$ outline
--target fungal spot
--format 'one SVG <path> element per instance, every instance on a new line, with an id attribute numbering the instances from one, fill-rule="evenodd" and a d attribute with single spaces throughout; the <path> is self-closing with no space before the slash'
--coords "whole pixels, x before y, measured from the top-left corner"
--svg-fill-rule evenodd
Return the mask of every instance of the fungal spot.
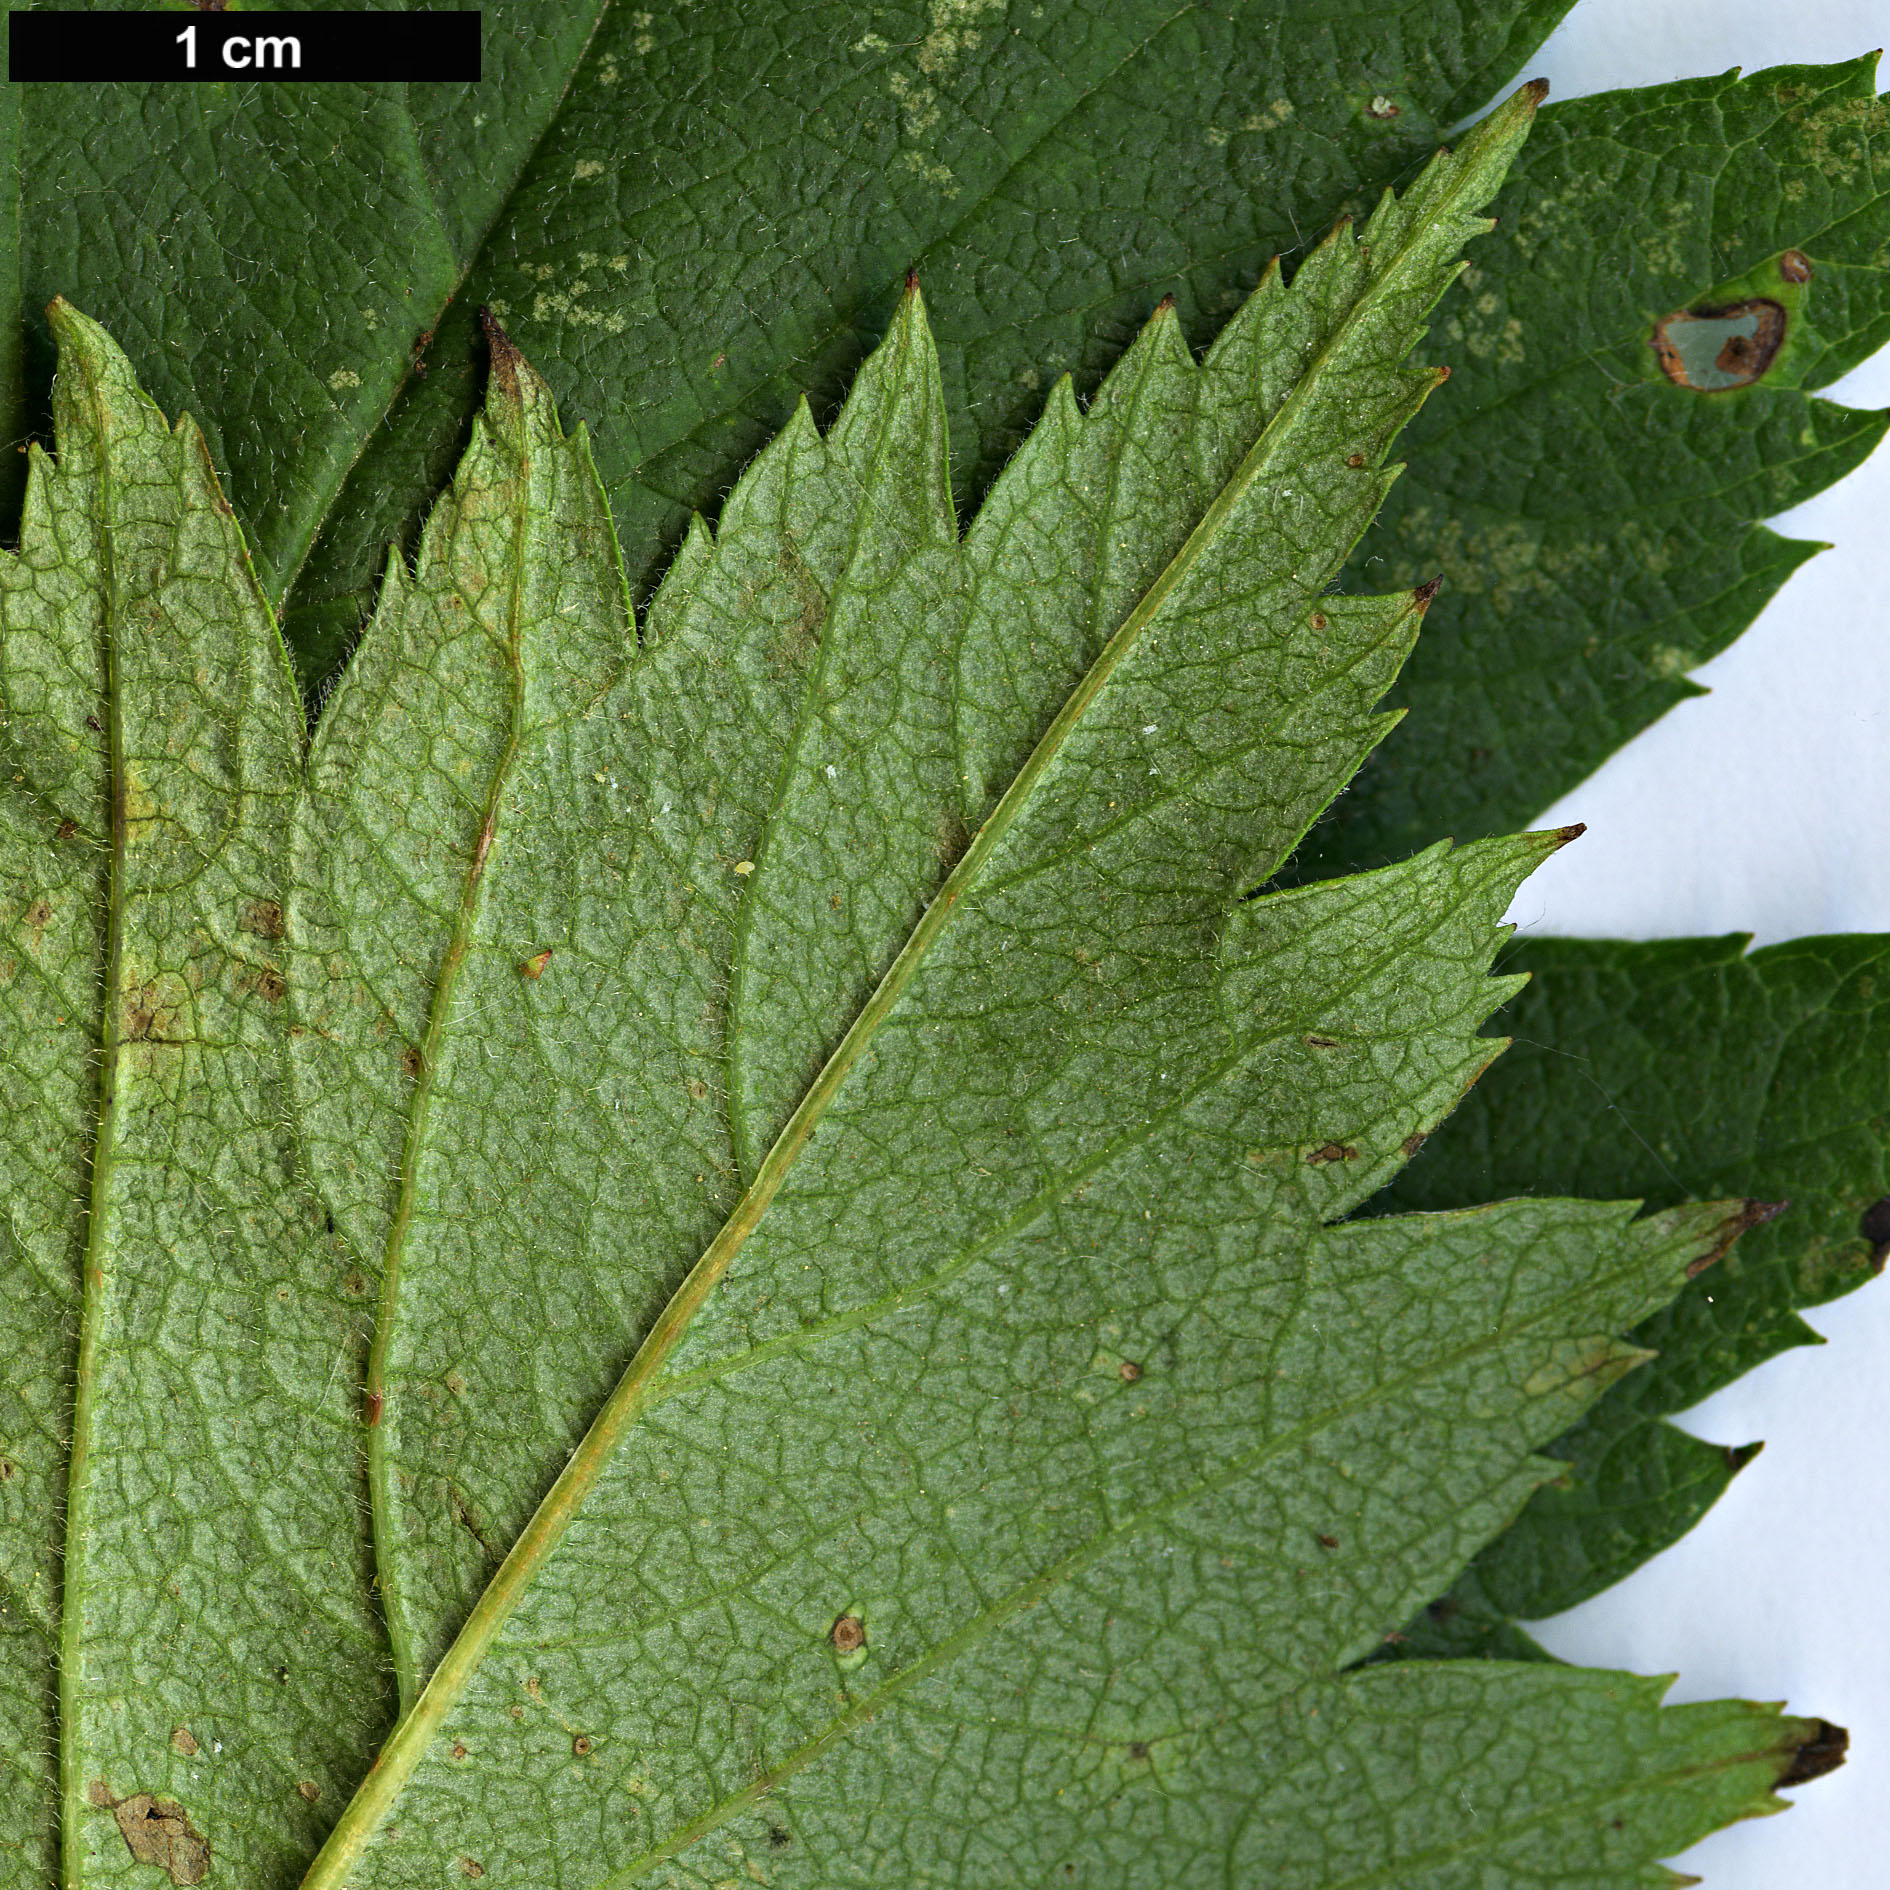
<path id="1" fill-rule="evenodd" d="M 255 988 L 264 999 L 272 1003 L 280 1001 L 286 992 L 286 980 L 282 973 L 272 966 L 265 966 L 256 977 Z"/>
<path id="2" fill-rule="evenodd" d="M 479 1879 L 485 1875 L 484 1865 L 469 1856 L 462 1856 L 459 1861 L 462 1872 L 468 1879 Z"/>
<path id="3" fill-rule="evenodd" d="M 1328 620 L 1323 613 L 1315 611 L 1310 616 L 1311 627 L 1315 630 L 1324 630 L 1327 626 Z"/>
<path id="4" fill-rule="evenodd" d="M 356 1269 L 351 1268 L 343 1278 L 342 1284 L 344 1292 L 353 1297 L 360 1297 L 366 1293 L 366 1282 L 364 1276 Z"/>
<path id="5" fill-rule="evenodd" d="M 462 1761 L 467 1757 L 468 1749 L 463 1742 L 455 1742 L 451 1749 L 451 1757 L 456 1761 Z"/>
<path id="6" fill-rule="evenodd" d="M 708 1092 L 708 1086 L 702 1078 L 691 1078 L 686 1081 L 685 1086 L 687 1092 L 694 1100 L 701 1101 L 706 1099 Z"/>
<path id="7" fill-rule="evenodd" d="M 592 1751 L 592 1741 L 588 1736 L 580 1734 L 575 1737 L 572 1742 L 572 1748 L 575 1755 L 579 1757 L 586 1757 Z"/>
<path id="8" fill-rule="evenodd" d="M 1325 1165 L 1333 1162 L 1355 1158 L 1358 1153 L 1356 1146 L 1330 1141 L 1307 1155 L 1306 1160 L 1309 1165 Z"/>
<path id="9" fill-rule="evenodd" d="M 180 1725 L 173 1729 L 169 1742 L 173 1750 L 182 1756 L 189 1757 L 197 1756 L 201 1749 L 199 1743 L 187 1727 Z"/>
<path id="10" fill-rule="evenodd" d="M 1770 368 L 1785 340 L 1787 313 L 1781 303 L 1762 297 L 1722 307 L 1674 313 L 1656 324 L 1651 342 L 1662 370 L 1675 385 L 1702 392 L 1724 391 L 1753 384 Z"/>
<path id="11" fill-rule="evenodd" d="M 400 1061 L 403 1072 L 411 1079 L 417 1080 L 421 1072 L 421 1059 L 418 1051 L 411 1045 L 402 1050 Z"/>
<path id="12" fill-rule="evenodd" d="M 271 900 L 258 900 L 247 903 L 239 920 L 239 929 L 268 940 L 280 940 L 285 934 L 284 912 L 278 902 Z"/>
<path id="13" fill-rule="evenodd" d="M 1814 272 L 1812 262 L 1800 251 L 1793 249 L 1784 252 L 1779 259 L 1778 266 L 1781 277 L 1787 282 L 1796 285 L 1802 284 L 1810 280 Z"/>
<path id="14" fill-rule="evenodd" d="M 1406 1137 L 1401 1146 L 1403 1153 L 1407 1159 L 1415 1156 L 1424 1145 L 1427 1139 L 1424 1133 L 1418 1132 Z"/>
<path id="15" fill-rule="evenodd" d="M 771 1848 L 778 1850 L 787 1848 L 791 1843 L 791 1835 L 785 1828 L 778 1826 L 771 1826 L 768 1833 L 768 1842 Z"/>
<path id="16" fill-rule="evenodd" d="M 211 1861 L 208 1843 L 191 1823 L 180 1803 L 143 1792 L 114 1803 L 102 1781 L 95 1781 L 87 1794 L 94 1804 L 109 1804 L 119 1829 L 135 1861 L 163 1869 L 175 1885 L 193 1886 L 203 1881 Z"/>
<path id="17" fill-rule="evenodd" d="M 44 897 L 34 901 L 27 909 L 24 915 L 26 924 L 36 931 L 42 930 L 50 921 L 52 914 L 50 903 Z"/>
<path id="18" fill-rule="evenodd" d="M 836 1650 L 844 1654 L 859 1651 L 866 1643 L 866 1634 L 863 1624 L 856 1616 L 844 1614 L 836 1620 L 830 1632 L 830 1640 Z"/>
<path id="19" fill-rule="evenodd" d="M 1118 1375 L 1124 1383 L 1135 1383 L 1142 1377 L 1142 1367 L 1136 1361 L 1124 1359 L 1118 1367 Z"/>
<path id="20" fill-rule="evenodd" d="M 519 963 L 518 969 L 521 976 L 529 981 L 538 981 L 553 956 L 553 951 L 548 948 Z"/>
<path id="21" fill-rule="evenodd" d="M 306 1801 L 312 1804 L 318 1802 L 321 1796 L 321 1787 L 316 1781 L 304 1779 L 298 1782 L 296 1788 L 297 1793 Z"/>
<path id="22" fill-rule="evenodd" d="M 1878 1272 L 1882 1272 L 1890 1255 L 1890 1195 L 1881 1198 L 1865 1210 L 1860 1221 L 1860 1231 L 1863 1237 L 1872 1247 L 1872 1263 Z"/>
<path id="23" fill-rule="evenodd" d="M 1356 452 L 1348 455 L 1345 462 L 1348 468 L 1355 469 L 1362 469 L 1366 464 L 1365 455 Z"/>
<path id="24" fill-rule="evenodd" d="M 1340 1546 L 1338 1538 L 1323 1532 L 1316 1532 L 1316 1540 L 1321 1547 L 1329 1552 L 1335 1550 Z"/>
<path id="25" fill-rule="evenodd" d="M 1785 1767 L 1774 1783 L 1780 1788 L 1802 1784 L 1823 1776 L 1843 1765 L 1847 1756 L 1849 1736 L 1847 1730 L 1821 1719 L 1811 1723 L 1811 1733 L 1795 1746 Z"/>
<path id="26" fill-rule="evenodd" d="M 11 1459 L 0 1458 L 0 1483 L 9 1482 L 15 1479 L 18 1473 L 17 1466 Z"/>
<path id="27" fill-rule="evenodd" d="M 1137 1761 L 1146 1761 L 1150 1753 L 1150 1748 L 1147 1742 L 1138 1740 L 1129 1745 L 1128 1752 L 1131 1759 Z"/>

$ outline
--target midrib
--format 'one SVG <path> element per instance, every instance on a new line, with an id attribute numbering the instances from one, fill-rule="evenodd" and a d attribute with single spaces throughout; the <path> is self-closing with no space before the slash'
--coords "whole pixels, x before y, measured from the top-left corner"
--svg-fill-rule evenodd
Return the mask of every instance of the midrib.
<path id="1" fill-rule="evenodd" d="M 101 1003 L 99 1073 L 86 1234 L 82 1260 L 81 1301 L 61 1573 L 58 1673 L 61 1874 L 66 1890 L 80 1890 L 81 1835 L 88 1807 L 81 1747 L 84 1669 L 85 1548 L 90 1535 L 88 1482 L 101 1325 L 105 1317 L 109 1193 L 116 1122 L 122 991 L 127 819 L 121 698 L 117 657 L 117 581 L 111 525 L 113 502 L 108 419 L 88 359 L 68 350 L 61 370 L 82 375 L 95 415 L 98 447 L 95 552 L 98 560 L 110 839 L 105 866 L 105 943 Z M 46 478 L 66 476 L 46 465 Z"/>
<path id="2" fill-rule="evenodd" d="M 1451 214 L 1478 171 L 1462 163 L 1454 180 L 1427 215 L 1413 217 L 1398 247 L 1367 283 L 1182 545 L 1109 641 L 1046 730 L 779 1135 L 730 1216 L 666 1306 L 600 1412 L 489 1583 L 417 1700 L 408 1707 L 403 1674 L 403 1716 L 304 1878 L 303 1890 L 342 1890 L 352 1868 L 480 1666 L 495 1639 L 590 1494 L 616 1449 L 649 1401 L 662 1367 L 784 1184 L 795 1159 L 991 857 L 1021 815 L 1070 735 L 1175 590 L 1208 553 L 1238 503 L 1288 447 L 1299 418 L 1345 343 L 1377 308 L 1387 289 L 1441 218 Z M 1349 238 L 1349 222 L 1333 238 Z"/>

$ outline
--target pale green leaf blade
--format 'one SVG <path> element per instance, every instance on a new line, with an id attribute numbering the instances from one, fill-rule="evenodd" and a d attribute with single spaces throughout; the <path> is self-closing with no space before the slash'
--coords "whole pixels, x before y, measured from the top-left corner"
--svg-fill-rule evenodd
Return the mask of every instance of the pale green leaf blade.
<path id="1" fill-rule="evenodd" d="M 1022 564 L 972 596 L 984 553 L 961 556 L 949 495 L 936 360 L 916 292 L 827 439 L 802 410 L 732 495 L 716 540 L 698 531 L 653 603 L 645 658 L 635 654 L 608 513 L 582 442 L 561 439 L 547 391 L 500 338 L 487 419 L 408 576 L 392 565 L 375 629 L 322 720 L 298 831 L 295 1067 L 325 1197 L 382 1303 L 368 1390 L 379 1563 L 405 1699 L 412 1697 L 672 1292 L 915 926 L 982 810 L 961 795 L 956 712 L 971 666 L 993 663 Z M 1315 611 L 1312 602 L 1384 489 L 1383 441 L 1436 379 L 1400 365 L 1526 124 L 1532 93 L 1372 220 L 1324 245 L 1291 296 L 1273 281 L 1217 373 L 1199 376 L 1162 323 L 1146 345 L 1204 393 L 1179 443 L 1198 462 L 1194 519 L 1159 520 L 1127 585 L 1082 545 L 1061 583 L 1116 592 L 1090 694 L 1115 670 L 1109 726 L 1046 739 L 1050 775 L 980 836 L 981 897 L 1053 903 L 1070 893 L 1036 856 L 1085 844 L 1124 894 L 1091 942 L 1122 973 L 1155 968 L 1132 934 L 1166 930 L 1176 973 L 1199 988 L 1227 902 L 1266 874 L 1381 732 L 1372 708 L 1408 647 L 1420 609 L 1407 597 Z M 1231 713 L 1164 705 L 1166 773 L 1150 764 L 1148 693 L 1174 683 L 1224 699 Z M 1066 404 L 1019 459 L 1021 482 L 1084 476 L 1056 462 L 1073 426 Z M 1072 967 L 1061 945 L 1030 973 L 1047 999 Z M 1149 990 L 1112 999 L 1147 1018 L 1164 999 L 1160 973 Z M 1057 703 L 1038 683 L 1027 736 L 1043 736 Z M 1146 913 L 1144 896 L 1186 885 L 1186 905 Z M 1171 667 L 1169 646 L 1199 645 L 1199 659 Z M 1133 779 L 1109 749 L 1129 739 Z M 1249 700 L 1280 704 L 1255 727 Z"/>
<path id="2" fill-rule="evenodd" d="M 7 929 L 0 1016 L 19 1089 L 5 1116 L 5 1298 L 20 1317 L 0 1418 L 6 1462 L 0 1545 L 9 1613 L 9 1707 L 36 1691 L 44 1717 L 14 1751 L 57 1758 L 58 1799 L 46 1766 L 10 1826 L 9 1883 L 42 1883 L 58 1828 L 69 1880 L 136 1880 L 131 1840 L 155 1798 L 179 1808 L 174 1868 L 260 1884 L 290 1881 L 368 1759 L 388 1708 L 360 1514 L 357 1392 L 365 1314 L 297 1166 L 285 1064 L 284 857 L 300 758 L 298 700 L 275 627 L 195 426 L 168 427 L 102 330 L 59 304 L 58 462 L 34 458 L 20 553 L 0 559 L 0 674 Z"/>
<path id="3" fill-rule="evenodd" d="M 716 535 L 696 528 L 632 652 L 595 482 L 504 340 L 472 458 L 344 683 L 304 815 L 295 925 L 304 1089 L 346 1110 L 350 1065 L 378 1045 L 377 1102 L 402 1152 L 387 1230 L 380 1537 L 398 1581 L 456 1524 L 449 1472 L 528 1409 L 504 1372 L 595 1374 L 623 1329 L 569 1314 L 689 1263 L 655 1219 L 591 1226 L 540 1284 L 518 1241 L 563 1125 L 602 1173 L 659 1147 L 694 1054 L 718 1055 L 742 1192 L 485 1592 L 413 1597 L 411 1685 L 467 1614 L 314 1868 L 312 1885 L 431 1883 L 443 1868 L 514 1884 L 830 1880 L 852 1860 L 879 1874 L 1149 1870 L 1180 1882 L 1251 1822 L 1257 1741 L 1391 1633 L 1554 1473 L 1535 1451 L 1644 1355 L 1613 1336 L 1667 1301 L 1745 1222 L 1728 1203 L 1635 1221 L 1634 1206 L 1525 1201 L 1453 1215 L 1331 1224 L 1394 1174 L 1491 1056 L 1478 1027 L 1513 984 L 1486 976 L 1514 886 L 1560 835 L 1433 850 L 1381 873 L 1246 901 L 1364 755 L 1423 600 L 1326 600 L 1323 589 L 1382 494 L 1384 445 L 1436 377 L 1401 365 L 1530 114 L 1522 97 L 1284 287 L 1272 280 L 1205 370 L 1157 323 L 1097 404 L 1098 461 L 1190 469 L 1194 517 L 1084 490 L 1085 417 L 1061 401 L 1012 469 L 1042 509 L 1066 486 L 1069 544 L 1021 522 L 959 547 L 951 527 L 934 359 L 916 293 L 828 437 L 799 415 L 735 491 Z M 630 1007 L 658 952 L 699 954 L 713 1001 L 642 1024 L 626 1067 L 586 1066 L 575 1011 L 608 975 Z M 1748 1768 L 1727 1802 L 1715 1766 L 1668 1830 L 1755 1808 L 1800 1738 L 1741 1725 Z M 1688 1743 L 1682 1724 L 1594 1763 L 1629 1797 Z M 1455 1824 L 1459 1798 L 1416 1777 L 1394 1854 L 1422 1868 L 1424 1822 Z M 1040 650 L 1015 602 L 1033 577 L 1083 605 Z M 387 1078 L 406 1015 L 422 1025 L 405 1096 Z M 969 742 L 953 711 L 1009 663 Z M 566 1313 L 542 1339 L 517 1302 L 556 1292 Z M 1296 1832 L 1352 1793 L 1309 1781 Z M 941 820 L 978 827 L 948 872 Z M 1415 1683 L 1367 1677 L 1359 1700 Z"/>

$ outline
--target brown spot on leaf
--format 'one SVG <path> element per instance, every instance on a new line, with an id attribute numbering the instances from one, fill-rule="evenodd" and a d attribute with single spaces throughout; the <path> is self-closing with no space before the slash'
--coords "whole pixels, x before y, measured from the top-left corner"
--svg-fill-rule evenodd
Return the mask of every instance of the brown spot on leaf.
<path id="1" fill-rule="evenodd" d="M 707 1098 L 708 1092 L 707 1082 L 698 1077 L 692 1077 L 686 1081 L 685 1086 L 687 1092 L 694 1100 L 701 1101 Z"/>
<path id="2" fill-rule="evenodd" d="M 1847 1755 L 1849 1736 L 1846 1729 L 1821 1719 L 1810 1723 L 1811 1729 L 1808 1735 L 1796 1745 L 1775 1783 L 1779 1789 L 1802 1784 L 1823 1776 L 1843 1765 Z"/>
<path id="3" fill-rule="evenodd" d="M 11 1482 L 17 1475 L 17 1465 L 9 1458 L 0 1458 L 0 1482 Z"/>
<path id="4" fill-rule="evenodd" d="M 416 1048 L 409 1046 L 402 1050 L 400 1061 L 403 1072 L 411 1079 L 417 1080 L 421 1072 L 421 1056 Z"/>
<path id="5" fill-rule="evenodd" d="M 1427 1139 L 1426 1135 L 1420 1131 L 1405 1138 L 1401 1145 L 1402 1151 L 1407 1159 L 1415 1156 L 1424 1145 Z"/>
<path id="6" fill-rule="evenodd" d="M 456 1741 L 451 1749 L 451 1757 L 456 1761 L 462 1761 L 467 1757 L 468 1749 L 463 1742 Z"/>
<path id="7" fill-rule="evenodd" d="M 768 1843 L 772 1849 L 786 1849 L 791 1843 L 791 1834 L 782 1826 L 771 1826 L 768 1835 Z"/>
<path id="8" fill-rule="evenodd" d="M 1362 469 L 1366 464 L 1366 457 L 1361 453 L 1352 453 L 1347 456 L 1345 463 L 1350 469 Z"/>
<path id="9" fill-rule="evenodd" d="M 469 1856 L 462 1856 L 459 1861 L 463 1874 L 470 1879 L 478 1879 L 483 1877 L 485 1873 L 483 1865 Z"/>
<path id="10" fill-rule="evenodd" d="M 1788 317 L 1783 305 L 1768 298 L 1754 298 L 1739 303 L 1696 310 L 1679 310 L 1657 323 L 1650 341 L 1662 370 L 1673 384 L 1706 394 L 1752 385 L 1768 371 L 1784 343 Z"/>
<path id="11" fill-rule="evenodd" d="M 1340 1047 L 1340 1041 L 1323 1035 L 1307 1035 L 1303 1040 L 1308 1047 L 1320 1049 L 1332 1049 Z"/>
<path id="12" fill-rule="evenodd" d="M 1133 1383 L 1138 1382 L 1142 1375 L 1142 1367 L 1136 1361 L 1124 1359 L 1118 1367 L 1118 1375 L 1124 1383 Z"/>
<path id="13" fill-rule="evenodd" d="M 1343 1144 L 1336 1141 L 1330 1141 L 1308 1154 L 1306 1160 L 1309 1165 L 1325 1165 L 1333 1162 L 1355 1158 L 1359 1152 L 1356 1146 Z"/>
<path id="14" fill-rule="evenodd" d="M 1315 1532 L 1317 1541 L 1322 1548 L 1330 1551 L 1338 1549 L 1340 1545 L 1338 1537 L 1322 1532 Z"/>
<path id="15" fill-rule="evenodd" d="M 312 1804 L 320 1800 L 321 1788 L 317 1782 L 305 1779 L 297 1782 L 296 1792 L 306 1801 Z"/>
<path id="16" fill-rule="evenodd" d="M 194 1886 L 203 1880 L 210 1864 L 210 1845 L 191 1823 L 183 1807 L 176 1801 L 141 1792 L 112 1805 L 115 1820 L 135 1860 L 164 1870 L 175 1885 Z"/>
<path id="17" fill-rule="evenodd" d="M 1781 277 L 1788 283 L 1801 284 L 1810 280 L 1814 272 L 1812 263 L 1800 250 L 1789 249 L 1780 256 L 1778 266 Z"/>
<path id="18" fill-rule="evenodd" d="M 1145 1761 L 1149 1758 L 1150 1748 L 1147 1742 L 1139 1740 L 1130 1743 L 1128 1750 L 1129 1757 L 1136 1761 Z"/>
<path id="19" fill-rule="evenodd" d="M 579 1734 L 572 1740 L 572 1748 L 575 1755 L 579 1757 L 587 1756 L 591 1752 L 593 1743 L 588 1736 Z"/>
<path id="20" fill-rule="evenodd" d="M 255 989 L 267 1002 L 279 1002 L 286 992 L 286 977 L 273 966 L 264 966 L 256 976 Z"/>
<path id="21" fill-rule="evenodd" d="M 857 1651 L 865 1645 L 866 1635 L 863 1623 L 854 1615 L 843 1615 L 836 1620 L 830 1632 L 830 1640 L 835 1649 L 843 1654 Z"/>
<path id="22" fill-rule="evenodd" d="M 74 838 L 77 832 L 77 825 L 70 817 L 61 821 L 56 831 L 56 839 L 62 842 L 69 841 Z"/>
<path id="23" fill-rule="evenodd" d="M 173 1729 L 170 1739 L 171 1748 L 183 1757 L 195 1757 L 200 1751 L 199 1743 L 187 1727 L 180 1725 Z"/>
<path id="24" fill-rule="evenodd" d="M 1315 611 L 1310 616 L 1311 627 L 1315 630 L 1322 630 L 1327 627 L 1328 621 L 1327 617 L 1322 613 Z"/>
<path id="25" fill-rule="evenodd" d="M 1860 1220 L 1860 1231 L 1863 1237 L 1872 1247 L 1872 1262 L 1876 1271 L 1881 1273 L 1890 1257 L 1890 1196 L 1884 1196 L 1866 1208 Z"/>
<path id="26" fill-rule="evenodd" d="M 53 911 L 50 904 L 45 898 L 38 898 L 28 907 L 24 915 L 25 923 L 35 931 L 40 931 L 49 923 Z"/>
<path id="27" fill-rule="evenodd" d="M 536 981 L 541 978 L 553 955 L 552 949 L 547 948 L 521 962 L 518 968 L 520 975 L 527 980 Z"/>
<path id="28" fill-rule="evenodd" d="M 1416 587 L 1412 594 L 1415 607 L 1421 614 L 1427 611 L 1431 603 L 1442 587 L 1445 577 L 1440 573 Z"/>
<path id="29" fill-rule="evenodd" d="M 279 903 L 273 900 L 256 900 L 246 904 L 239 919 L 239 929 L 268 940 L 279 940 L 284 936 L 285 926 L 283 910 Z"/>
<path id="30" fill-rule="evenodd" d="M 1696 1278 L 1719 1260 L 1741 1235 L 1753 1228 L 1775 1219 L 1789 1207 L 1789 1202 L 1767 1203 L 1748 1199 L 1716 1229 L 1714 1244 L 1709 1250 L 1695 1258 L 1686 1268 L 1686 1277 L 1690 1280 Z"/>
<path id="31" fill-rule="evenodd" d="M 88 1802 L 95 1807 L 110 1809 L 117 1802 L 107 1782 L 101 1779 L 95 1779 L 88 1784 L 86 1794 Z"/>

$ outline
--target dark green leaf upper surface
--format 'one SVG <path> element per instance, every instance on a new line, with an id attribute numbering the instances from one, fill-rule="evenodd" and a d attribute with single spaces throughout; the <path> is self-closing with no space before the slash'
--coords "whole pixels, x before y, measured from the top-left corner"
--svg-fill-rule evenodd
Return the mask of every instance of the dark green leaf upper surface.
<path id="1" fill-rule="evenodd" d="M 1532 942 L 1514 961 L 1534 979 L 1502 1017 L 1515 1046 L 1386 1196 L 1387 1206 L 1440 1208 L 1523 1187 L 1641 1196 L 1657 1204 L 1722 1192 L 1731 1180 L 1786 1209 L 1747 1233 L 1726 1260 L 1636 1334 L 1659 1360 L 1618 1387 L 1554 1451 L 1571 1471 L 1537 1496 L 1509 1535 L 1482 1555 L 1449 1603 L 1423 1624 L 1416 1647 L 1472 1650 L 1494 1631 L 1499 1652 L 1512 1646 L 1500 1623 L 1552 1614 L 1609 1585 L 1688 1529 L 1752 1453 L 1700 1442 L 1663 1422 L 1785 1348 L 1817 1341 L 1795 1310 L 1848 1292 L 1881 1268 L 1890 1177 L 1890 941 L 1863 937 L 1804 940 L 1746 955 L 1739 938 L 1637 945 L 1559 941 Z"/>
<path id="2" fill-rule="evenodd" d="M 1632 735 L 1696 689 L 1686 674 L 1729 645 L 1815 545 L 1783 539 L 1758 522 L 1813 496 L 1859 464 L 1883 436 L 1886 415 L 1854 412 L 1813 396 L 1890 338 L 1890 110 L 1875 97 L 1875 55 L 1840 67 L 1789 67 L 1599 96 L 1549 108 L 1498 205 L 1502 235 L 1480 253 L 1437 338 L 1454 371 L 1453 397 L 1419 419 L 1405 448 L 1411 467 L 1352 563 L 1356 582 L 1445 580 L 1424 646 L 1393 698 L 1411 711 L 1296 864 L 1304 875 L 1374 864 L 1448 832 L 1462 838 L 1512 829 L 1567 793 Z M 1666 316 L 1757 302 L 1783 310 L 1783 340 L 1755 383 L 1705 392 L 1670 381 L 1651 342 Z"/>
<path id="3" fill-rule="evenodd" d="M 642 10 L 594 1 L 548 9 L 501 0 L 484 8 L 486 77 L 477 87 L 27 87 L 24 180 L 27 310 L 62 292 L 120 333 L 161 403 L 199 416 L 277 593 L 295 584 L 289 630 L 306 678 L 318 681 L 357 634 L 389 540 L 406 539 L 463 450 L 484 367 L 472 310 L 490 301 L 562 397 L 590 416 L 635 588 L 646 589 L 694 508 L 709 510 L 804 392 L 829 407 L 890 320 L 906 270 L 922 267 L 939 311 L 943 387 L 967 493 L 981 493 L 1066 367 L 1092 387 L 1167 290 L 1194 328 L 1223 320 L 1268 263 L 1411 168 L 1455 121 L 1493 96 L 1561 16 L 1567 0 L 1427 0 L 1322 9 L 1313 21 L 1277 1 L 1006 6 L 995 0 Z M 46 332 L 29 315 L 38 379 L 51 371 Z"/>

